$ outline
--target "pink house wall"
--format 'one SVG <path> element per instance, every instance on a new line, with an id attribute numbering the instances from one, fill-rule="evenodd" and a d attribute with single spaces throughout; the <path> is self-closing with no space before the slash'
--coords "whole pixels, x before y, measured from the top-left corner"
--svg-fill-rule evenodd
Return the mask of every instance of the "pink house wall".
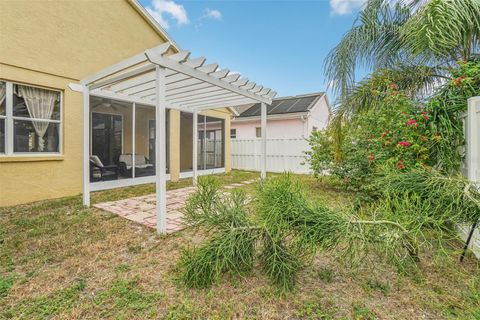
<path id="1" fill-rule="evenodd" d="M 284 119 L 280 120 L 267 120 L 267 138 L 297 138 L 302 136 L 307 133 L 307 126 L 306 122 L 299 119 Z M 251 139 L 256 138 L 256 127 L 260 127 L 260 121 L 251 121 L 245 122 L 231 122 L 231 129 L 236 129 L 236 139 Z"/>
<path id="2" fill-rule="evenodd" d="M 268 119 L 267 124 L 267 138 L 305 138 L 309 137 L 314 127 L 318 130 L 322 130 L 327 127 L 330 117 L 330 110 L 325 94 L 317 103 L 308 116 L 304 121 L 299 117 L 292 119 Z M 231 129 L 236 129 L 236 139 L 251 139 L 256 138 L 256 127 L 261 127 L 260 120 L 242 121 L 235 120 L 231 122 Z"/>

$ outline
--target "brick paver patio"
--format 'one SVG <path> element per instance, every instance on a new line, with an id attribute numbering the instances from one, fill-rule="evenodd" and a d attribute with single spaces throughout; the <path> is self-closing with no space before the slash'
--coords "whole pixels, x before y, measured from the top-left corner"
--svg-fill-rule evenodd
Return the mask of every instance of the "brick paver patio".
<path id="1" fill-rule="evenodd" d="M 120 200 L 95 204 L 94 207 L 105 210 L 118 215 L 129 220 L 136 222 L 151 228 L 156 228 L 156 198 L 155 194 L 147 195 Z M 197 189 L 194 186 L 178 189 L 166 191 L 167 211 L 167 233 L 173 233 L 185 229 L 182 220 L 182 210 L 188 197 Z M 229 185 L 224 187 L 224 189 L 231 189 L 256 182 L 255 179 Z"/>

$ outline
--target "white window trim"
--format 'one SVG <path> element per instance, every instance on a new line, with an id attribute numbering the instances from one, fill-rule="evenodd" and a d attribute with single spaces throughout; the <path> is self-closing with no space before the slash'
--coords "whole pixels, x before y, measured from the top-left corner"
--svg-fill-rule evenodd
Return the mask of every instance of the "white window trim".
<path id="1" fill-rule="evenodd" d="M 5 83 L 6 87 L 6 112 L 5 116 L 0 115 L 0 119 L 5 119 L 5 153 L 0 153 L 0 157 L 44 157 L 59 156 L 63 155 L 63 91 L 34 85 L 8 81 L 0 79 L 0 81 Z M 19 116 L 13 116 L 13 85 L 19 85 L 42 89 L 57 92 L 60 94 L 59 108 L 60 120 L 53 120 L 23 117 Z M 58 134 L 59 152 L 14 152 L 14 120 L 29 121 L 43 121 L 51 123 L 58 123 L 59 127 Z"/>

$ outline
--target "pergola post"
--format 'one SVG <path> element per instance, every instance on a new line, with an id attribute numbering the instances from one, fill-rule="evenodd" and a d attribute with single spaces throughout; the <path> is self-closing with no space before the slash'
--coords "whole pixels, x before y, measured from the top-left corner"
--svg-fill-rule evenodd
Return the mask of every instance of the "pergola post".
<path id="1" fill-rule="evenodd" d="M 136 136 L 136 104 L 135 101 L 132 105 L 132 178 L 134 178 L 136 177 L 135 166 L 136 168 L 135 164 L 136 156 L 135 158 L 136 150 L 136 140 L 135 142 Z"/>
<path id="2" fill-rule="evenodd" d="M 266 139 L 267 131 L 267 107 L 266 103 L 261 103 L 261 178 L 263 181 L 266 177 L 267 160 L 266 156 L 267 148 L 267 137 Z"/>
<path id="3" fill-rule="evenodd" d="M 90 91 L 88 86 L 83 86 L 83 205 L 89 208 L 90 204 L 90 165 L 89 161 L 90 151 Z"/>
<path id="4" fill-rule="evenodd" d="M 166 225 L 166 216 L 167 212 L 166 207 L 166 131 L 164 127 L 166 122 L 165 113 L 166 108 L 165 91 L 165 69 L 157 65 L 155 69 L 155 93 L 156 97 L 155 110 L 155 124 L 156 128 L 155 133 L 155 164 L 156 198 L 157 230 L 157 232 L 161 234 L 165 234 L 167 230 Z"/>
<path id="5" fill-rule="evenodd" d="M 192 179 L 193 185 L 197 185 L 197 178 L 198 156 L 198 111 L 195 110 L 193 113 L 193 122 L 192 127 L 193 125 L 192 134 Z"/>

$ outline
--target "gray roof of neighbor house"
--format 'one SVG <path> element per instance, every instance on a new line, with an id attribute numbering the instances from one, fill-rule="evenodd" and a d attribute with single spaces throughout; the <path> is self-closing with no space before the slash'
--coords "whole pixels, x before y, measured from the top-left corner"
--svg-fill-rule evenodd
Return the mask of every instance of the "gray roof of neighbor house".
<path id="1" fill-rule="evenodd" d="M 294 113 L 305 112 L 311 110 L 322 96 L 326 93 L 322 92 L 318 92 L 309 94 L 295 96 L 283 97 L 273 99 L 271 106 L 267 108 L 267 115 L 281 114 Z M 235 107 L 240 114 L 237 118 L 246 117 L 253 117 L 261 115 L 261 103 L 257 103 L 250 106 L 243 106 Z"/>

